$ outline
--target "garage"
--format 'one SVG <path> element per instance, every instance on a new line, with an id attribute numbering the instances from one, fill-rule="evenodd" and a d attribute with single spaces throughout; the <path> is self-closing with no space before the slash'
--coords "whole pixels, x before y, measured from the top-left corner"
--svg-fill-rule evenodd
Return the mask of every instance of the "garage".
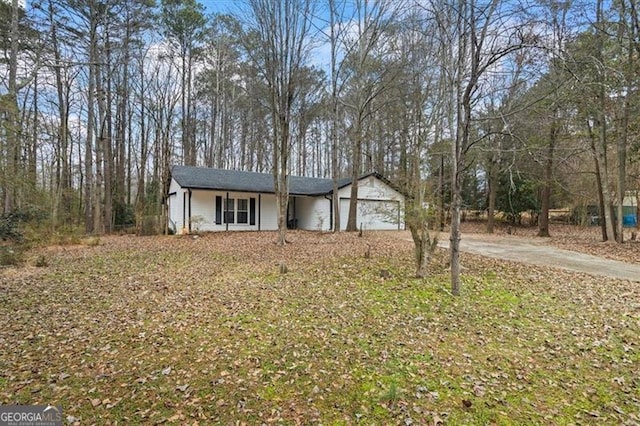
<path id="1" fill-rule="evenodd" d="M 384 200 L 358 199 L 357 222 L 358 229 L 371 230 L 397 230 L 402 229 L 402 221 L 400 208 L 401 202 L 394 200 Z M 350 198 L 340 198 L 340 229 L 345 230 L 347 225 L 349 210 Z"/>

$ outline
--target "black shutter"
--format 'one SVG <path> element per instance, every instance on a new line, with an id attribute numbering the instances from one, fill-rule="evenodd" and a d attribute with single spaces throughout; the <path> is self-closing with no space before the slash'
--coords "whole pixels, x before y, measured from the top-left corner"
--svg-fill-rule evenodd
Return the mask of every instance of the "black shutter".
<path id="1" fill-rule="evenodd" d="M 215 199 L 216 199 L 215 204 L 215 223 L 218 225 L 222 224 L 222 197 L 220 196 L 216 196 Z"/>
<path id="2" fill-rule="evenodd" d="M 256 216 L 255 212 L 256 208 L 256 199 L 254 198 L 250 198 L 249 203 L 249 211 L 250 225 L 255 225 L 256 220 Z"/>

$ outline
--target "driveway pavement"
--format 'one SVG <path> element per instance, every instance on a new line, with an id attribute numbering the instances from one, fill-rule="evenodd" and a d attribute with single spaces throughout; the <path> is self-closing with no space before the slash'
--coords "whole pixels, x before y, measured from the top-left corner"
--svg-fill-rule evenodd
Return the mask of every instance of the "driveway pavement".
<path id="1" fill-rule="evenodd" d="M 555 248 L 533 240 L 512 239 L 480 234 L 462 234 L 461 251 L 494 258 L 521 262 L 541 266 L 552 267 L 594 275 L 640 282 L 640 265 L 632 264 L 610 260 L 586 254 Z M 443 235 L 439 246 L 448 248 L 449 244 L 448 235 Z"/>

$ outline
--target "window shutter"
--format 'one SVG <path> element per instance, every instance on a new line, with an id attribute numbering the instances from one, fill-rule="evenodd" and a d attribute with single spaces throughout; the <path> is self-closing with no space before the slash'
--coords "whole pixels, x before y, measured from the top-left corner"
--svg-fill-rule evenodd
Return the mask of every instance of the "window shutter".
<path id="1" fill-rule="evenodd" d="M 218 225 L 222 224 L 222 197 L 220 196 L 216 196 L 215 199 L 215 223 Z"/>
<path id="2" fill-rule="evenodd" d="M 254 198 L 250 198 L 249 203 L 249 213 L 250 225 L 255 225 L 256 220 L 256 216 L 255 212 L 256 208 L 256 199 Z"/>

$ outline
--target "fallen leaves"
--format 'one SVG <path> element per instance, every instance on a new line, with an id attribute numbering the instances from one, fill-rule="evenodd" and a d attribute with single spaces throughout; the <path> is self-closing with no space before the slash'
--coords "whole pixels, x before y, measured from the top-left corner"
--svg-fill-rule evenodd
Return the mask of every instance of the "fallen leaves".
<path id="1" fill-rule="evenodd" d="M 72 423 L 110 422 L 123 424 L 332 423 L 458 424 L 491 423 L 634 423 L 639 415 L 640 289 L 638 285 L 465 255 L 464 296 L 456 300 L 442 290 L 449 285 L 444 252 L 437 252 L 427 281 L 413 279 L 411 243 L 393 233 L 367 233 L 363 236 L 294 232 L 289 237 L 295 244 L 277 248 L 272 233 L 207 234 L 197 240 L 177 237 L 104 237 L 101 245 L 61 251 L 49 250 L 49 267 L 0 271 L 0 300 L 6 308 L 0 314 L 0 403 L 61 402 Z M 286 263 L 289 272 L 280 275 L 278 266 Z M 361 255 L 370 248 L 369 260 Z"/>

